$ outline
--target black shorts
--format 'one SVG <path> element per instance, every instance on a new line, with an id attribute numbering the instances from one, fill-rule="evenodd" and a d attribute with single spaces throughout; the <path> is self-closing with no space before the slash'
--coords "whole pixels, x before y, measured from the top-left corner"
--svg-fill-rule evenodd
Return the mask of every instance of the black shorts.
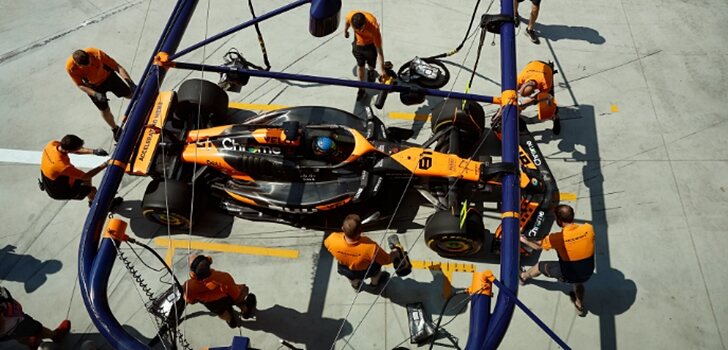
<path id="1" fill-rule="evenodd" d="M 376 45 L 372 44 L 361 46 L 355 44 L 357 43 L 352 43 L 352 53 L 355 58 L 357 62 L 357 67 L 363 67 L 366 63 L 371 68 L 376 67 L 376 62 L 378 54 L 377 52 Z"/>
<path id="2" fill-rule="evenodd" d="M 93 188 L 89 183 L 80 180 L 76 180 L 71 188 L 71 193 L 72 199 L 80 200 L 85 198 L 92 192 Z"/>
<path id="3" fill-rule="evenodd" d="M 541 0 L 531 0 L 532 3 L 536 6 L 540 6 Z M 520 3 L 524 1 L 525 0 L 517 0 L 519 4 Z"/>
<path id="4" fill-rule="evenodd" d="M 228 296 L 227 296 L 220 299 L 209 302 L 202 303 L 209 311 L 218 315 L 222 315 L 226 311 L 231 311 L 234 304 L 234 301 Z"/>
<path id="5" fill-rule="evenodd" d="M 24 314 L 24 318 L 16 327 L 13 331 L 0 339 L 1 340 L 6 340 L 25 337 L 37 336 L 42 332 L 43 326 L 41 323 L 35 320 L 27 314 Z"/>
<path id="6" fill-rule="evenodd" d="M 51 198 L 61 200 L 79 200 L 86 197 L 93 191 L 93 187 L 90 183 L 80 180 L 76 180 L 72 186 L 68 185 L 69 180 L 68 176 L 63 175 L 53 180 L 51 180 L 41 173 L 41 177 L 43 185 L 45 191 Z"/>
<path id="7" fill-rule="evenodd" d="M 101 93 L 105 95 L 109 91 L 113 92 L 117 97 L 123 97 L 130 96 L 132 92 L 130 87 L 114 72 L 111 72 L 106 80 L 99 85 L 95 87 L 91 87 L 96 91 Z M 103 111 L 109 108 L 108 102 L 99 102 L 95 100 L 92 96 L 89 96 L 98 109 Z"/>
<path id="8" fill-rule="evenodd" d="M 337 272 L 341 275 L 351 280 L 361 280 L 372 277 L 378 274 L 381 270 L 381 265 L 375 262 L 374 262 L 369 270 L 364 270 L 356 271 L 350 270 L 346 265 L 338 264 Z"/>
<path id="9" fill-rule="evenodd" d="M 549 261 L 539 262 L 538 269 L 541 273 L 548 277 L 554 278 L 567 283 L 583 283 L 589 280 L 592 274 L 594 268 L 593 257 L 581 260 L 572 262 Z"/>

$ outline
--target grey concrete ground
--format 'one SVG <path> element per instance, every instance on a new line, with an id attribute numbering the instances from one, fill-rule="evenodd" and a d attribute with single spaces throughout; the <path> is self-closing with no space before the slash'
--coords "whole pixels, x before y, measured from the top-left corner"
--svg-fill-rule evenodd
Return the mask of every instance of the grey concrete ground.
<path id="1" fill-rule="evenodd" d="M 549 132 L 550 125 L 532 126 L 562 192 L 575 194 L 576 219 L 593 222 L 597 235 L 597 269 L 587 286 L 587 317 L 577 317 L 566 293 L 568 287 L 543 278 L 520 289 L 519 297 L 574 349 L 725 348 L 728 341 L 728 283 L 722 266 L 726 265 L 728 193 L 727 123 L 728 53 L 726 47 L 728 3 L 724 1 L 632 1 L 574 2 L 555 0 L 544 2 L 537 27 L 543 42 L 535 46 L 524 35 L 524 23 L 517 38 L 519 68 L 534 58 L 557 62 L 557 97 L 563 108 L 563 133 L 558 137 Z M 419 269 L 406 279 L 394 279 L 381 299 L 365 292 L 356 296 L 345 281 L 336 274 L 331 256 L 320 248 L 324 233 L 214 216 L 211 223 L 191 233 L 174 233 L 174 239 L 299 250 L 298 259 L 212 252 L 216 266 L 248 284 L 259 297 L 259 319 L 233 331 L 197 305 L 189 307 L 183 331 L 194 348 L 225 345 L 238 333 L 251 337 L 255 348 L 276 349 L 281 338 L 308 349 L 391 349 L 399 345 L 410 348 L 404 304 L 420 300 L 435 318 L 442 304 L 443 274 Z M 111 134 L 90 102 L 74 87 L 64 71 L 64 62 L 73 49 L 90 46 L 104 48 L 138 79 L 174 2 L 170 1 L 0 1 L 0 149 L 38 151 L 50 140 L 71 132 L 79 135 L 91 146 L 112 147 Z M 37 190 L 38 164 L 22 164 L 11 150 L 0 162 L 0 205 L 3 228 L 0 232 L 0 283 L 22 301 L 25 311 L 52 328 L 65 317 L 73 320 L 72 334 L 62 347 L 75 350 L 86 338 L 104 344 L 89 319 L 75 284 L 79 232 L 88 210 L 85 202 L 55 202 Z M 361 8 L 375 13 L 383 27 L 386 58 L 398 65 L 416 55 L 431 55 L 454 48 L 463 36 L 474 1 L 345 1 L 342 12 Z M 307 35 L 308 5 L 261 24 L 274 70 L 353 79 L 354 62 L 341 31 L 320 39 Z M 321 104 L 361 113 L 353 89 L 253 79 L 241 94 L 231 94 L 231 100 L 250 103 L 293 105 Z M 156 333 L 136 285 L 119 263 L 110 280 L 110 303 L 118 319 L 139 337 L 150 338 Z M 201 1 L 182 47 L 251 17 L 244 1 Z M 128 200 L 117 217 L 130 220 L 130 233 L 165 253 L 166 249 L 153 244 L 153 237 L 167 237 L 166 230 L 144 220 L 138 208 L 146 183 L 146 179 L 126 178 L 119 192 Z M 507 349 L 550 349 L 558 346 L 518 309 L 501 346 Z M 247 30 L 187 56 L 184 60 L 220 63 L 222 54 L 231 47 L 239 47 L 250 61 L 261 63 L 254 31 Z M 487 36 L 472 92 L 498 95 L 499 42 Z M 443 261 L 423 245 L 421 226 L 430 210 L 422 207 L 401 237 L 415 260 Z M 446 88 L 463 91 L 476 54 L 469 40 L 460 53 L 448 59 L 453 78 Z M 457 342 L 439 339 L 439 348 L 463 348 L 467 339 L 468 311 L 448 310 L 444 320 L 460 315 L 444 328 Z M 429 137 L 429 123 L 388 118 L 382 113 L 386 124 L 415 128 L 418 141 Z M 436 99 L 421 107 L 406 107 L 391 97 L 384 112 L 426 112 Z M 157 273 L 135 263 L 156 293 L 166 287 Z M 185 278 L 188 250 L 177 249 L 173 262 L 179 278 Z M 258 15 L 287 3 L 282 0 L 255 2 Z M 171 72 L 163 88 L 173 88 L 188 76 L 185 72 Z M 467 287 L 471 274 L 454 272 L 453 286 Z M 112 99 L 112 110 L 117 117 L 123 109 L 119 99 Z M 499 269 L 493 263 L 475 262 L 478 269 Z M 530 3 L 522 3 L 520 14 L 527 17 Z M 370 233 L 374 239 L 383 239 L 384 230 Z M 0 348 L 18 348 L 12 342 L 2 342 Z M 548 251 L 541 259 L 554 259 L 556 255 Z M 486 224 L 493 230 L 497 222 L 489 218 Z M 126 247 L 126 255 L 138 261 Z"/>

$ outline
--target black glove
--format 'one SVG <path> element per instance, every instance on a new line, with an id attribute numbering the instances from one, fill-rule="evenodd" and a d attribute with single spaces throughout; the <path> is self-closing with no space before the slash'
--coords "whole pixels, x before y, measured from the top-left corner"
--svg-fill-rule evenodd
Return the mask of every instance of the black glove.
<path id="1" fill-rule="evenodd" d="M 93 150 L 93 154 L 97 156 L 101 156 L 104 157 L 109 155 L 109 153 L 105 150 L 101 148 L 97 148 Z"/>
<path id="2" fill-rule="evenodd" d="M 133 93 L 136 89 L 137 87 L 135 83 L 130 79 L 128 80 L 126 80 L 126 82 L 130 88 L 131 92 Z"/>
<path id="3" fill-rule="evenodd" d="M 100 103 L 108 102 L 109 100 L 106 96 L 105 94 L 99 92 L 95 92 L 92 98 L 97 102 Z"/>

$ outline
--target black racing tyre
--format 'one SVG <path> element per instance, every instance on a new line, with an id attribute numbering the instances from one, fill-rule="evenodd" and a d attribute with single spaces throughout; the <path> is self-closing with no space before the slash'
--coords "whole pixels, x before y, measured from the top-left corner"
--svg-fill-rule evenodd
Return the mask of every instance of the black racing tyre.
<path id="1" fill-rule="evenodd" d="M 409 80 L 408 82 L 416 84 L 424 88 L 433 89 L 439 89 L 445 86 L 449 81 L 450 77 L 450 73 L 446 66 L 439 60 L 431 58 L 420 58 L 424 61 L 429 64 L 434 66 L 440 71 L 436 79 L 432 80 L 423 78 Z M 400 67 L 397 73 L 398 77 L 405 76 L 405 80 L 410 74 L 410 60 Z"/>
<path id="2" fill-rule="evenodd" d="M 436 252 L 441 256 L 450 258 L 470 256 L 480 251 L 484 243 L 486 232 L 482 218 L 476 211 L 472 210 L 468 211 L 462 228 L 460 226 L 460 218 L 456 215 L 452 215 L 448 210 L 436 212 L 428 218 L 425 229 L 425 241 L 429 248 Z"/>
<path id="3" fill-rule="evenodd" d="M 163 180 L 153 180 L 147 187 L 141 204 L 144 217 L 159 224 L 176 228 L 185 228 L 191 225 L 190 211 L 192 195 L 192 187 L 189 183 L 169 179 L 165 181 Z"/>
<path id="4" fill-rule="evenodd" d="M 196 128 L 198 112 L 200 119 L 200 128 L 206 127 L 208 122 L 215 123 L 216 119 L 225 117 L 227 112 L 229 99 L 227 93 L 216 84 L 206 80 L 198 79 L 190 79 L 182 83 L 177 94 L 177 99 L 178 103 L 176 109 L 178 117 L 188 120 L 193 128 Z"/>
<path id="5" fill-rule="evenodd" d="M 484 130 L 485 126 L 485 116 L 483 108 L 476 102 L 470 101 L 466 101 L 463 109 L 463 101 L 458 99 L 447 99 L 435 106 L 431 112 L 431 129 L 434 134 L 450 125 L 454 125 L 464 132 L 473 135 L 480 136 Z"/>

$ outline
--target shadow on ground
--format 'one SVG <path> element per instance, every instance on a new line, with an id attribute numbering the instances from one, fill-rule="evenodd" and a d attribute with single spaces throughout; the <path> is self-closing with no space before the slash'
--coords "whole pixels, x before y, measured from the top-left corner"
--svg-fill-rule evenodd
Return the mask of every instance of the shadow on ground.
<path id="1" fill-rule="evenodd" d="M 22 282 L 26 293 L 32 293 L 45 283 L 48 275 L 53 274 L 61 270 L 63 264 L 57 260 L 50 260 L 42 261 L 30 255 L 15 253 L 16 246 L 11 245 L 7 245 L 0 250 L 0 280 L 7 281 Z"/>
<path id="2" fill-rule="evenodd" d="M 347 321 L 343 319 L 335 319 L 323 317 L 311 312 L 300 312 L 294 309 L 279 305 L 275 305 L 270 308 L 256 311 L 256 320 L 243 322 L 243 327 L 250 330 L 261 331 L 273 334 L 277 337 L 293 343 L 305 344 L 307 349 L 325 349 L 330 347 L 331 343 L 334 339 L 338 340 L 350 334 L 353 329 L 351 324 Z M 337 335 L 337 331 L 344 321 L 342 331 Z"/>
<path id="3" fill-rule="evenodd" d="M 539 33 L 540 36 L 552 41 L 565 40 L 579 40 L 586 41 L 592 44 L 602 45 L 606 42 L 605 38 L 599 34 L 597 30 L 591 28 L 579 26 L 557 25 L 545 24 L 536 22 L 535 28 Z"/>
<path id="4" fill-rule="evenodd" d="M 234 219 L 233 217 L 215 209 L 216 208 L 206 205 L 197 205 L 195 208 L 195 221 L 191 233 L 193 236 L 213 238 L 224 238 L 230 236 Z M 137 200 L 125 201 L 115 213 L 129 219 L 129 225 L 131 229 L 137 237 L 147 239 L 162 236 L 167 236 L 167 227 L 161 225 L 151 221 L 144 217 L 141 211 L 141 201 Z M 180 229 L 170 228 L 170 234 L 186 234 L 190 233 L 189 229 Z"/>
<path id="5" fill-rule="evenodd" d="M 559 150 L 567 154 L 569 159 L 583 163 L 582 180 L 588 190 L 591 210 L 591 221 L 595 231 L 595 260 L 596 272 L 586 284 L 585 305 L 586 309 L 599 317 L 600 348 L 610 350 L 617 348 L 616 322 L 615 316 L 626 312 L 634 303 L 638 291 L 634 281 L 627 279 L 622 272 L 611 267 L 609 244 L 609 226 L 607 220 L 607 212 L 615 208 L 607 208 L 604 198 L 604 182 L 594 108 L 590 105 L 581 105 L 575 102 L 575 106 L 568 109 L 562 122 L 562 134 L 558 144 Z M 566 292 L 570 291 L 570 286 L 554 282 L 535 281 L 533 284 L 546 288 Z M 554 140 L 553 134 L 547 131 L 541 134 L 541 143 Z"/>

